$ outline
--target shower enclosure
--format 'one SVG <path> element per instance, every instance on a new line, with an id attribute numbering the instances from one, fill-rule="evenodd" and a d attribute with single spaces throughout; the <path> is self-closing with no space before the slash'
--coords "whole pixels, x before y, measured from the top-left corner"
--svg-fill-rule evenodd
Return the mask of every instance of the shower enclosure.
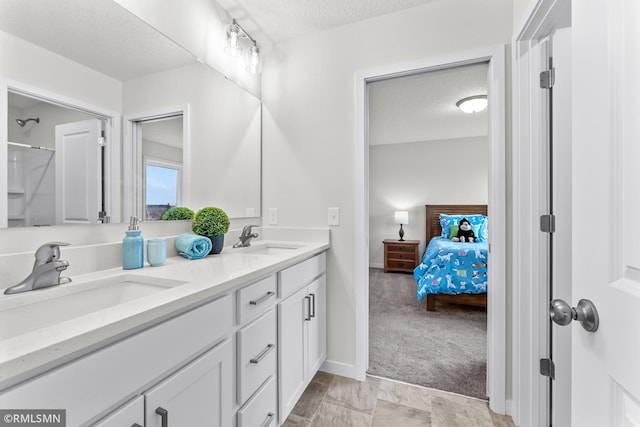
<path id="1" fill-rule="evenodd" d="M 101 149 L 98 145 L 105 122 L 90 114 L 40 99 L 9 91 L 7 165 L 7 227 L 44 226 L 73 222 L 82 223 L 95 223 L 103 209 L 101 181 L 102 167 Z M 89 175 L 95 177 L 96 185 L 92 187 L 87 186 Z M 85 124 L 92 129 L 91 133 L 78 126 Z"/>

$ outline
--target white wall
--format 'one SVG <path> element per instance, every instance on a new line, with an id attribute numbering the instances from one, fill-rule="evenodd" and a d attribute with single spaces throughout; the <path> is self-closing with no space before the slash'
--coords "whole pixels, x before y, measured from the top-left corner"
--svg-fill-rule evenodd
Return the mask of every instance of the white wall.
<path id="1" fill-rule="evenodd" d="M 124 84 L 123 115 L 142 113 L 168 107 L 190 104 L 190 144 L 188 148 L 188 165 L 184 172 L 189 174 L 188 207 L 195 211 L 203 207 L 212 205 L 224 209 L 231 218 L 246 217 L 247 208 L 252 208 L 259 214 L 261 173 L 260 164 L 260 101 L 224 78 L 220 73 L 215 72 L 205 65 L 198 63 L 128 81 Z"/>
<path id="2" fill-rule="evenodd" d="M 420 255 L 425 249 L 425 204 L 487 204 L 488 196 L 488 137 L 474 137 L 447 140 L 370 146 L 369 153 L 369 254 L 370 265 L 374 267 L 383 267 L 384 251 L 382 240 L 389 238 L 398 238 L 399 225 L 393 223 L 393 211 L 398 210 L 409 210 L 409 224 L 404 226 L 405 239 L 420 240 Z"/>
<path id="3" fill-rule="evenodd" d="M 359 70 L 498 44 L 509 44 L 512 32 L 512 0 L 463 0 L 452 2 L 447 0 L 434 2 L 418 7 L 303 37 L 280 44 L 264 64 L 262 88 L 264 111 L 263 134 L 263 211 L 265 218 L 268 208 L 278 208 L 280 226 L 327 226 L 327 207 L 338 206 L 341 210 L 341 225 L 332 227 L 331 240 L 332 247 L 328 254 L 328 360 L 348 370 L 355 362 L 355 301 L 354 244 L 354 223 L 355 75 Z"/>
<path id="4" fill-rule="evenodd" d="M 117 111 L 121 110 L 122 92 L 122 83 L 117 80 L 44 49 L 3 32 L 0 32 L 0 49 L 2 56 L 0 63 L 0 76 L 12 80 L 59 94 L 63 94 L 68 97 L 107 109 Z M 6 112 L 6 106 L 0 106 L 0 112 Z"/>

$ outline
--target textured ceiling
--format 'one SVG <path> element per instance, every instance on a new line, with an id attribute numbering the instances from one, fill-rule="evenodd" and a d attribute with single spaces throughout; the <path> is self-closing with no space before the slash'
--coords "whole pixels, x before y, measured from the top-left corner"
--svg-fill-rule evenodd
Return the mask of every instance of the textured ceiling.
<path id="1" fill-rule="evenodd" d="M 456 102 L 463 98 L 474 95 L 487 94 L 487 64 L 479 64 L 438 71 L 427 72 L 411 76 L 395 78 L 368 84 L 369 96 L 369 141 L 371 145 L 429 141 L 481 136 L 488 135 L 488 117 L 487 110 L 473 114 L 462 113 L 456 106 Z"/>
<path id="2" fill-rule="evenodd" d="M 218 0 L 219 4 L 247 30 L 259 39 L 264 37 L 272 42 L 276 43 L 310 33 L 359 21 L 432 2 L 437 0 Z"/>
<path id="3" fill-rule="evenodd" d="M 95 0 L 0 0 L 0 30 L 35 44 L 122 81 L 196 62 L 195 57 L 173 42 L 112 1 Z"/>

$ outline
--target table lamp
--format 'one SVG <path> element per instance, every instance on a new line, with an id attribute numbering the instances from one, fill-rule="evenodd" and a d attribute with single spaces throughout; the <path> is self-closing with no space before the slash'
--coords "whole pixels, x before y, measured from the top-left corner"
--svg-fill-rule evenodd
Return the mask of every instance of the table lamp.
<path id="1" fill-rule="evenodd" d="M 399 233 L 400 238 L 399 241 L 404 241 L 403 237 L 404 235 L 403 224 L 408 224 L 408 211 L 395 211 L 394 214 L 394 219 L 396 224 L 400 224 L 400 228 Z"/>

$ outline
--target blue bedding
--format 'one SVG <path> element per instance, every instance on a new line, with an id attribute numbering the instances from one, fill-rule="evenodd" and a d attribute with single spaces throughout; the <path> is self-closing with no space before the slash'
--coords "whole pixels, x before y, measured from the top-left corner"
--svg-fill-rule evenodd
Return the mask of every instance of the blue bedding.
<path id="1" fill-rule="evenodd" d="M 434 237 L 429 243 L 424 253 L 421 263 L 414 270 L 414 277 L 417 283 L 417 297 L 420 302 L 427 294 L 438 294 L 445 293 L 452 294 L 469 293 L 474 294 L 485 293 L 487 289 L 487 268 L 488 242 L 476 242 L 472 243 L 454 242 L 444 237 Z"/>

